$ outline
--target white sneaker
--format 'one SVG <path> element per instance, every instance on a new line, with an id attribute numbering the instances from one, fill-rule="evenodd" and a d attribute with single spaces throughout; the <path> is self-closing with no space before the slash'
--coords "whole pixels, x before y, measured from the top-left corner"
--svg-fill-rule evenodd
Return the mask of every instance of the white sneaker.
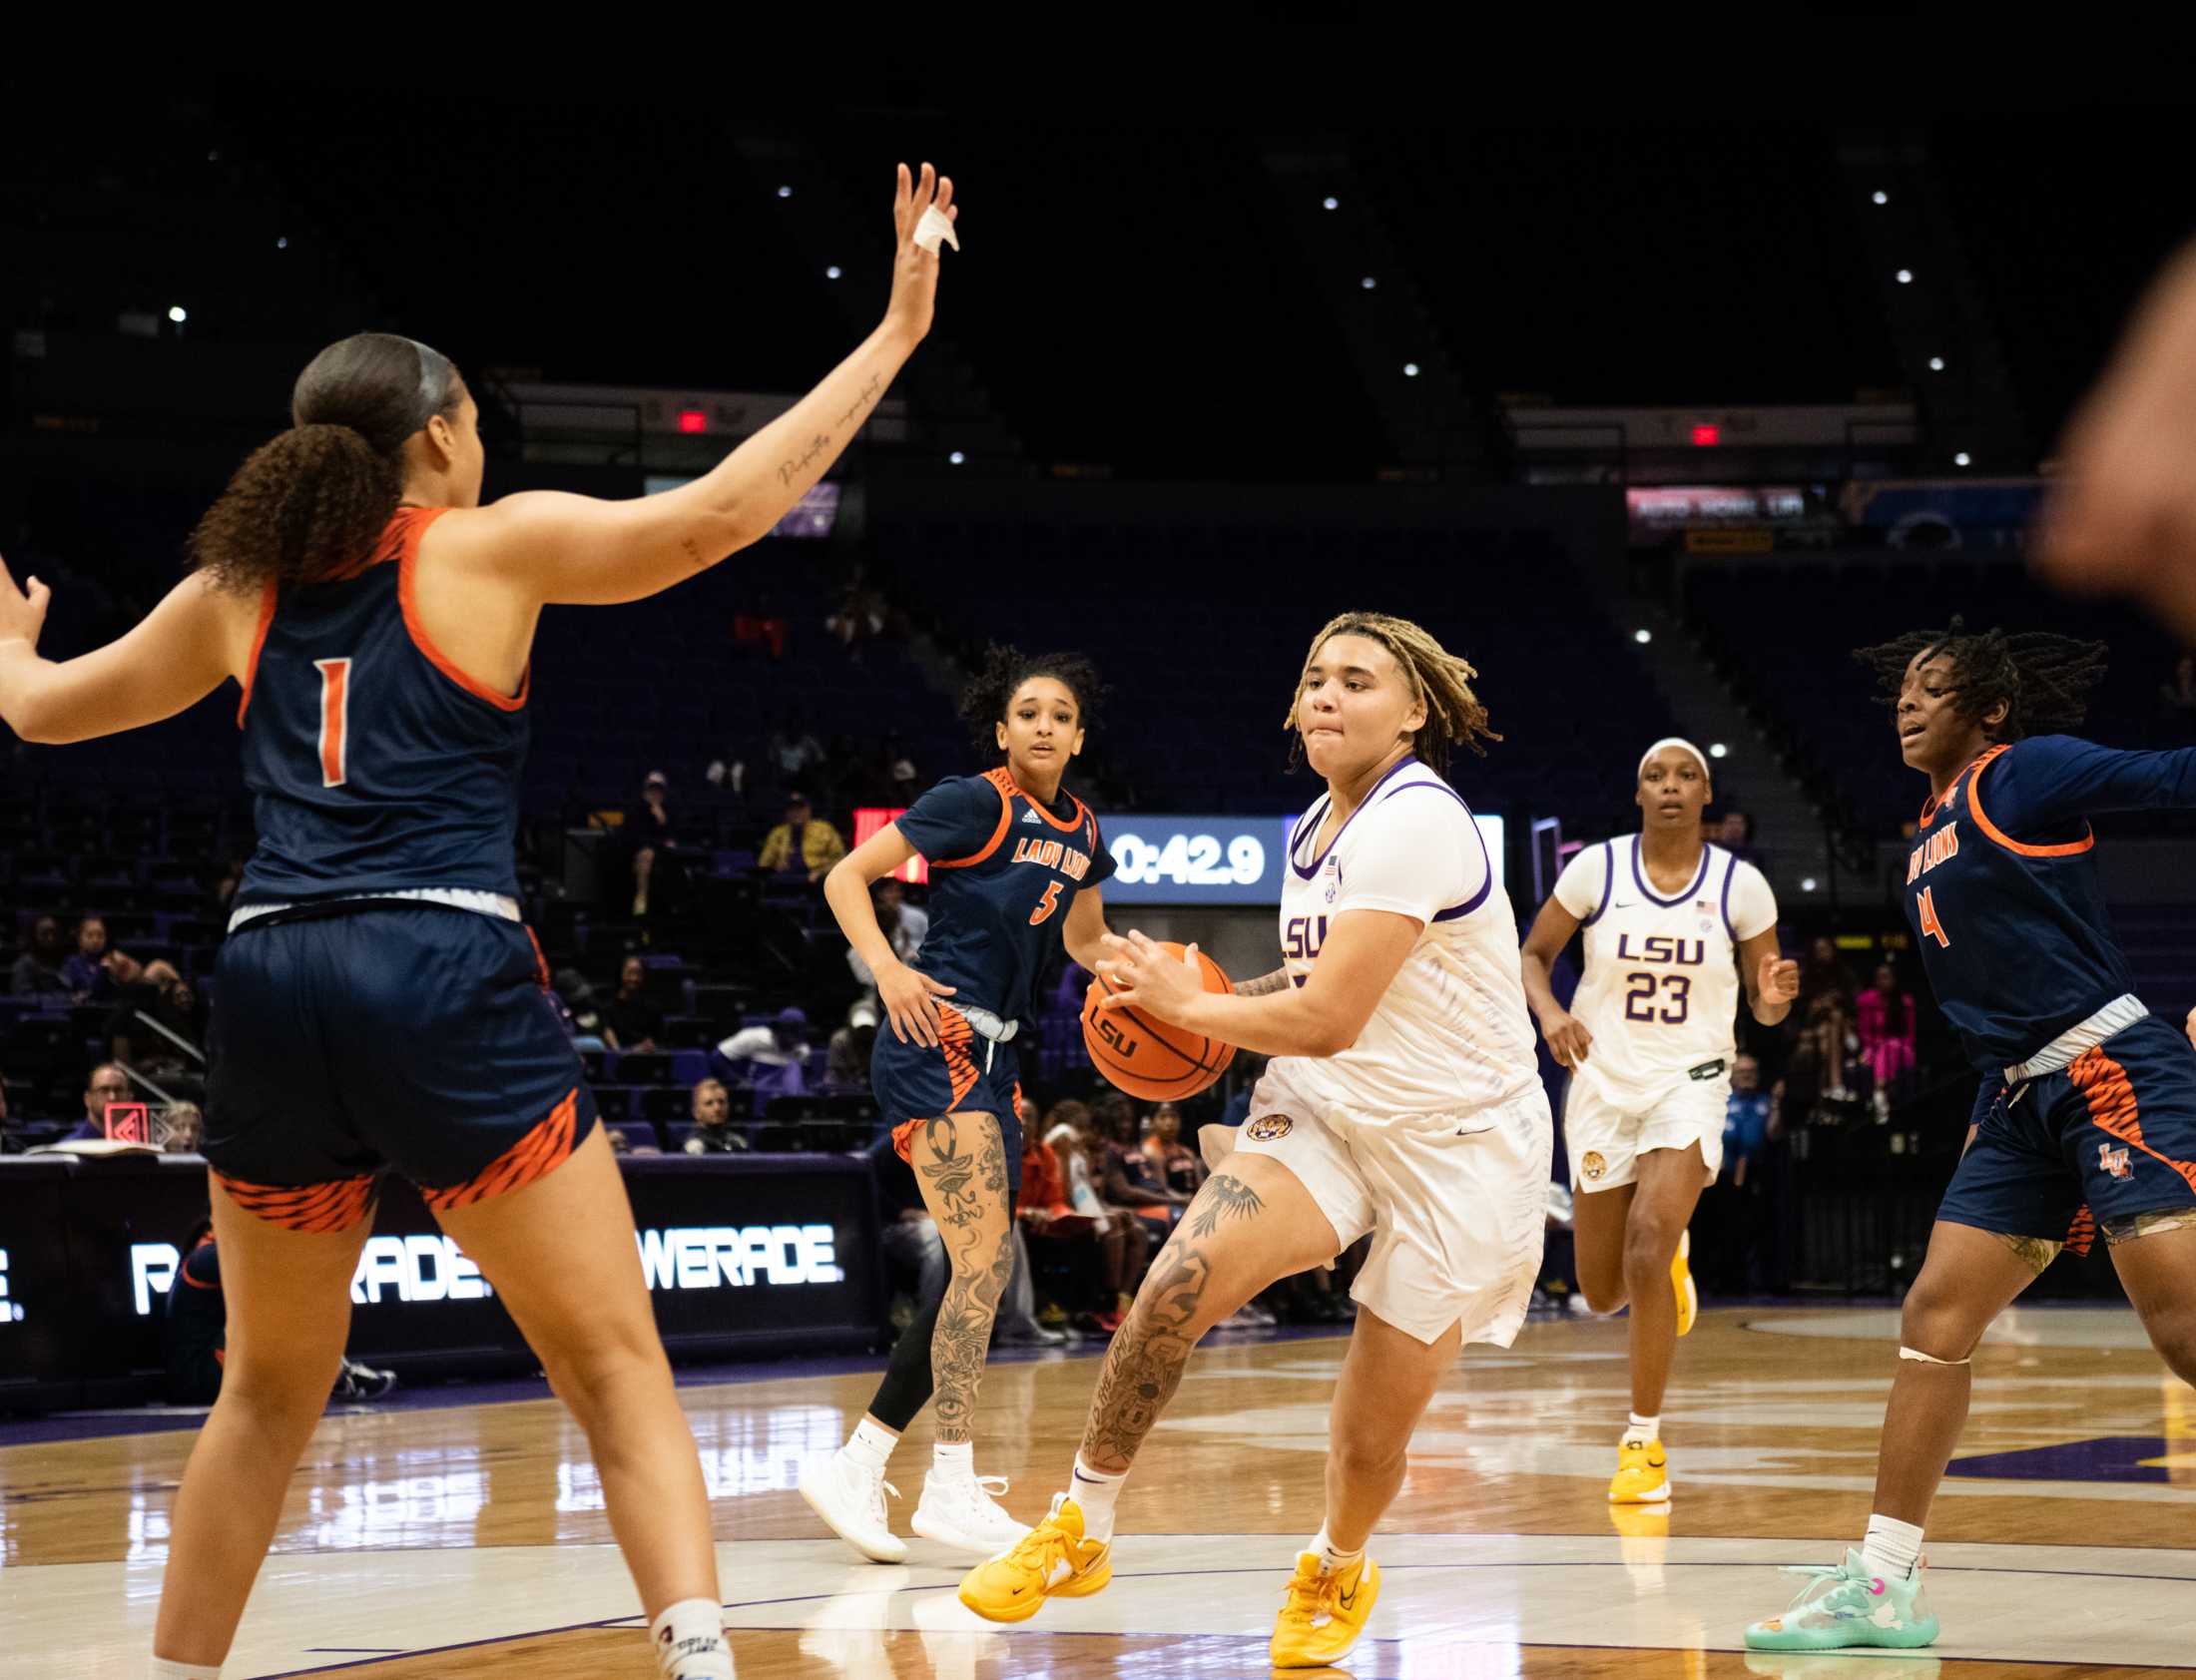
<path id="1" fill-rule="evenodd" d="M 898 1491 L 883 1480 L 882 1470 L 869 1471 L 854 1463 L 842 1447 L 828 1458 L 804 1468 L 797 1484 L 804 1499 L 832 1531 L 874 1562 L 897 1563 L 905 1559 L 908 1545 L 889 1530 L 884 1494 Z"/>
<path id="2" fill-rule="evenodd" d="M 990 1558 L 1014 1546 L 1031 1528 L 1013 1518 L 992 1496 L 1007 1491 L 1006 1477 L 955 1477 L 931 1471 L 909 1524 L 916 1534 L 980 1558 Z"/>

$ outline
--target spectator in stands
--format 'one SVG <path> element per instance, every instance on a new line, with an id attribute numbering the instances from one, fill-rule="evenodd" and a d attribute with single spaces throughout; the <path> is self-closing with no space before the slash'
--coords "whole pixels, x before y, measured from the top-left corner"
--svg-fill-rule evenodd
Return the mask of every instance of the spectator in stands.
<path id="1" fill-rule="evenodd" d="M 887 621 L 886 599 L 866 579 L 863 567 L 856 563 L 849 579 L 839 592 L 832 610 L 824 622 L 826 630 L 840 641 L 858 664 L 860 657 L 859 645 L 862 640 L 882 634 Z"/>
<path id="2" fill-rule="evenodd" d="M 1239 1051 L 1231 1070 L 1231 1077 L 1235 1081 L 1233 1091 L 1219 1118 L 1219 1123 L 1238 1128 L 1249 1118 L 1253 1094 L 1259 1081 L 1264 1075 L 1269 1058 L 1249 1052 Z"/>
<path id="3" fill-rule="evenodd" d="M 1872 986 L 1857 999 L 1856 1022 L 1861 1058 L 1871 1072 L 1879 1108 L 1885 1110 L 1895 1089 L 1902 1089 L 1915 1070 L 1917 1056 L 1916 1039 L 1917 1011 L 1914 997 L 1900 985 L 1895 965 L 1886 961 L 1877 967 Z"/>
<path id="4" fill-rule="evenodd" d="M 556 971 L 553 991 L 565 1009 L 576 1048 L 584 1052 L 618 1048 L 613 1030 L 609 1026 L 592 983 L 576 968 L 570 967 Z"/>
<path id="5" fill-rule="evenodd" d="M 774 1097 L 799 1097 L 808 1093 L 805 1070 L 811 1033 L 806 1012 L 797 1006 L 786 1006 L 770 1023 L 746 1028 L 720 1043 L 716 1053 L 748 1084 L 754 1095 L 755 1112 L 760 1113 Z"/>
<path id="6" fill-rule="evenodd" d="M 198 1105 L 186 1102 L 172 1105 L 163 1116 L 160 1143 L 165 1153 L 194 1154 L 200 1150 L 204 1131 L 203 1112 Z"/>
<path id="7" fill-rule="evenodd" d="M 63 962 L 62 975 L 68 989 L 80 1002 L 108 1000 L 115 992 L 115 981 L 108 968 L 108 932 L 104 918 L 98 915 L 86 915 L 80 920 L 76 932 L 76 950 Z"/>
<path id="8" fill-rule="evenodd" d="M 1783 1111 L 1801 1116 L 1809 1125 L 1837 1125 L 1859 1118 L 1867 1072 L 1859 1057 L 1859 1041 L 1846 999 L 1831 989 L 1819 993 L 1808 1007 L 1806 1019 L 1798 1035 L 1779 1094 Z"/>
<path id="9" fill-rule="evenodd" d="M 620 833 L 627 850 L 634 889 L 630 913 L 637 917 L 650 914 L 652 888 L 673 886 L 673 860 L 669 854 L 677 850 L 678 842 L 668 802 L 668 777 L 661 771 L 651 771 L 645 779 L 640 802 L 626 810 Z"/>
<path id="10" fill-rule="evenodd" d="M 905 901 L 903 883 L 887 875 L 872 884 L 871 893 L 879 928 L 891 945 L 894 955 L 903 963 L 911 963 L 928 932 L 929 920 L 926 910 Z M 847 947 L 848 965 L 856 980 L 866 991 L 872 1004 L 876 1002 L 875 980 L 867 964 L 852 947 Z"/>
<path id="11" fill-rule="evenodd" d="M 1717 1184 L 1703 1197 L 1694 1246 L 1704 1280 L 1723 1293 L 1742 1293 L 1758 1287 L 1762 1242 L 1769 1205 L 1764 1156 L 1783 1131 L 1776 1095 L 1761 1089 L 1761 1066 L 1755 1056 L 1742 1052 L 1734 1060 L 1723 1138 L 1723 1160 Z"/>
<path id="12" fill-rule="evenodd" d="M 116 982 L 116 1005 L 102 1028 L 114 1060 L 154 1073 L 198 1064 L 168 1034 L 174 1034 L 195 1047 L 200 1045 L 195 994 L 171 963 L 158 959 L 140 968 L 132 959 L 119 952 L 110 953 L 108 964 Z"/>
<path id="13" fill-rule="evenodd" d="M 2196 730 L 2196 653 L 2183 652 L 2176 661 L 2172 679 L 2160 687 L 2161 712 L 2166 719 L 2188 730 Z"/>
<path id="14" fill-rule="evenodd" d="M 843 840 L 832 825 L 815 817 L 807 795 L 796 791 L 789 795 L 785 821 L 771 830 L 758 856 L 758 867 L 767 872 L 788 874 L 805 873 L 811 883 L 818 881 L 846 853 Z"/>
<path id="15" fill-rule="evenodd" d="M 1741 1052 L 1734 1060 L 1724 1133 L 1722 1176 L 1737 1188 L 1747 1186 L 1753 1162 L 1782 1129 L 1774 1096 L 1761 1089 L 1761 1065 L 1755 1056 Z"/>
<path id="16" fill-rule="evenodd" d="M 684 1144 L 684 1152 L 689 1155 L 747 1152 L 751 1147 L 749 1141 L 732 1127 L 730 1092 L 722 1080 L 711 1077 L 698 1082 L 692 1089 L 690 1112 L 696 1128 Z"/>
<path id="17" fill-rule="evenodd" d="M 1144 1152 L 1141 1128 L 1131 1099 L 1115 1090 L 1098 1099 L 1092 1110 L 1103 1145 L 1099 1191 L 1109 1204 L 1135 1214 L 1156 1227 L 1158 1236 L 1164 1237 L 1193 1198 L 1169 1187 Z"/>
<path id="18" fill-rule="evenodd" d="M 1742 810 L 1732 808 L 1724 813 L 1714 834 L 1707 836 L 1740 859 L 1754 864 L 1758 868 L 1765 867 L 1763 855 L 1755 844 L 1753 819 Z"/>
<path id="19" fill-rule="evenodd" d="M 808 731 L 797 715 L 789 713 L 772 736 L 768 746 L 769 763 L 790 795 L 826 761 L 823 744 Z"/>
<path id="20" fill-rule="evenodd" d="M 1191 1198 L 1206 1176 L 1202 1159 L 1181 1140 L 1182 1116 L 1179 1107 L 1171 1101 L 1159 1103 L 1143 1121 L 1142 1151 L 1164 1185 Z"/>
<path id="21" fill-rule="evenodd" d="M 69 956 L 63 945 L 57 919 L 51 915 L 40 915 L 33 924 L 31 945 L 17 957 L 11 968 L 11 992 L 23 996 L 67 996 L 71 989 L 61 972 Z"/>
<path id="22" fill-rule="evenodd" d="M 132 1086 L 127 1074 L 121 1066 L 109 1061 L 94 1068 L 84 1095 L 84 1114 L 76 1129 L 68 1134 L 67 1142 L 103 1138 L 107 1136 L 106 1118 L 109 1105 L 130 1103 L 133 1099 Z"/>
<path id="23" fill-rule="evenodd" d="M 639 955 L 629 955 L 622 961 L 618 988 L 604 1011 L 604 1040 L 609 1049 L 644 1053 L 656 1051 L 656 1037 L 663 1029 L 663 1012 L 646 997 L 646 964 Z"/>
<path id="24" fill-rule="evenodd" d="M 1850 1016 L 1857 988 L 1855 976 L 1839 955 L 1835 940 L 1828 936 L 1820 936 L 1812 941 L 1807 958 L 1802 967 L 1800 1006 L 1790 1018 L 1800 1019 L 1804 1009 L 1826 993 L 1837 996 Z"/>
<path id="25" fill-rule="evenodd" d="M 1147 1242 L 1145 1224 L 1124 1210 L 1109 1209 L 1101 1198 L 1094 1163 L 1102 1158 L 1105 1148 L 1092 1130 L 1092 1112 L 1078 1101 L 1057 1103 L 1045 1118 L 1044 1141 L 1054 1155 L 1072 1212 L 1086 1220 L 1100 1247 L 1102 1306 L 1077 1316 L 1077 1328 L 1108 1336 L 1118 1329 L 1147 1270 L 1153 1245 Z M 1050 1233 L 1063 1239 L 1069 1232 L 1063 1230 Z"/>
<path id="26" fill-rule="evenodd" d="M 185 1238 L 183 1261 L 171 1286 L 163 1338 L 167 1372 L 166 1399 L 173 1404 L 210 1405 L 219 1398 L 226 1364 L 226 1305 L 221 1278 L 219 1248 L 208 1219 Z M 385 1398 L 397 1381 L 392 1373 L 365 1367 L 343 1357 L 329 1400 L 349 1403 Z"/>
<path id="27" fill-rule="evenodd" d="M 878 1024 L 878 1007 L 873 998 L 865 997 L 856 1000 L 849 1008 L 845 1023 L 832 1034 L 827 1047 L 826 1089 L 835 1092 L 866 1092 L 871 1086 L 870 1065 Z"/>

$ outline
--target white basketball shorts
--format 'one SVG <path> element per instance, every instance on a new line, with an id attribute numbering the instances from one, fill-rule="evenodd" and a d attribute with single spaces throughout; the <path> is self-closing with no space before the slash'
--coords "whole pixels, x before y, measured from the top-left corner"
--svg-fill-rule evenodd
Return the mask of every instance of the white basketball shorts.
<path id="1" fill-rule="evenodd" d="M 1730 1085 L 1728 1073 L 1706 1080 L 1683 1078 L 1653 1097 L 1616 1103 L 1593 1080 L 1574 1076 L 1568 1085 L 1563 1108 L 1564 1136 L 1574 1194 L 1607 1191 L 1636 1181 L 1638 1156 L 1660 1149 L 1680 1150 L 1698 1144 L 1705 1170 L 1704 1184 L 1714 1184 L 1720 1170 Z"/>

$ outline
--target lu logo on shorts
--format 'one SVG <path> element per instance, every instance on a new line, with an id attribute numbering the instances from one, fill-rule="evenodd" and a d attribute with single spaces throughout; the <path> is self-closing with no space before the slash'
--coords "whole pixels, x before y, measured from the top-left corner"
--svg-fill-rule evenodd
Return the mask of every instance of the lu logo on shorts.
<path id="1" fill-rule="evenodd" d="M 1286 1115 L 1269 1114 L 1249 1122 L 1245 1129 L 1246 1136 L 1256 1141 L 1274 1141 L 1287 1136 L 1293 1128 L 1293 1120 Z"/>

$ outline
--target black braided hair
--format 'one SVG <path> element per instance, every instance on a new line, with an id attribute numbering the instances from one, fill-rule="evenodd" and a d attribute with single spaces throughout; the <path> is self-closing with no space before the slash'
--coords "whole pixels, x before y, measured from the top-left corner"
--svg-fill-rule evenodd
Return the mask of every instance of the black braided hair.
<path id="1" fill-rule="evenodd" d="M 1005 721 L 1015 693 L 1032 677 L 1053 677 L 1074 694 L 1081 730 L 1091 729 L 1107 692 L 1093 663 L 1084 655 L 1064 651 L 1032 657 L 1009 645 L 992 643 L 986 650 L 980 667 L 963 688 L 958 711 L 980 754 L 989 758 L 998 755 L 995 726 Z"/>
<path id="2" fill-rule="evenodd" d="M 2008 704 L 2005 720 L 1985 732 L 1991 742 L 2015 742 L 2030 734 L 2070 732 L 2082 725 L 2088 694 L 2104 676 L 2109 650 L 2106 644 L 2043 632 L 1967 631 L 1963 618 L 1955 615 L 1942 631 L 1913 631 L 1877 646 L 1854 650 L 1854 657 L 1876 673 L 1879 698 L 1895 707 L 1909 665 L 1924 652 L 1950 659 L 1954 714 L 1978 722 L 2001 702 Z"/>

